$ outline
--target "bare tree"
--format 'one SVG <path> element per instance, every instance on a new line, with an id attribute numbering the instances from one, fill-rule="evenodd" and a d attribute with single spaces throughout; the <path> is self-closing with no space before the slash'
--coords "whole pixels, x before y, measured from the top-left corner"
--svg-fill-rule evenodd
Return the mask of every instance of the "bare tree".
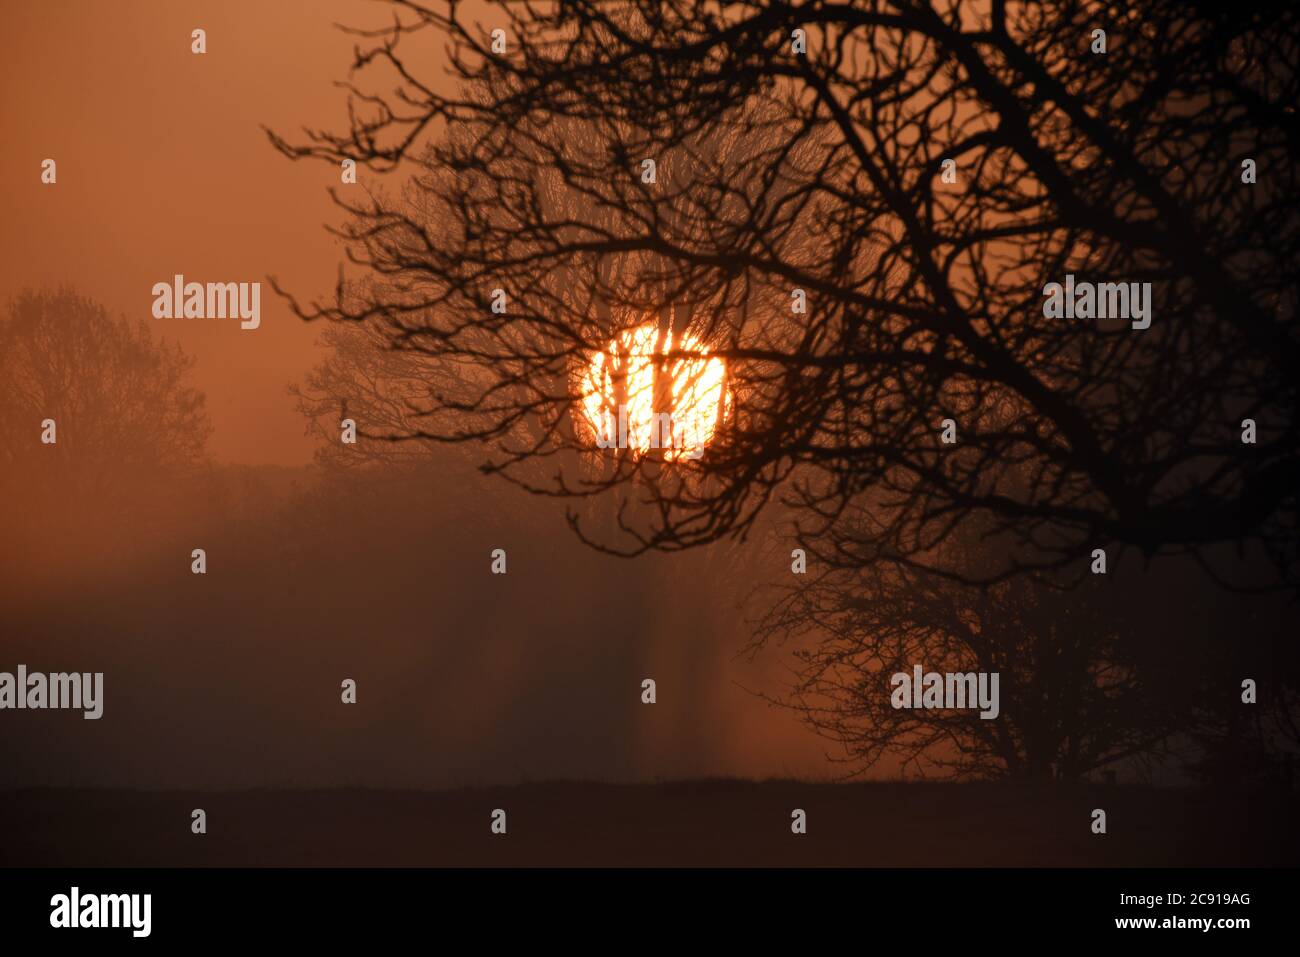
<path id="1" fill-rule="evenodd" d="M 5 375 L 0 381 L 0 454 L 8 471 L 40 454 L 40 423 L 48 417 L 57 423 L 57 451 L 67 476 L 94 486 L 112 479 L 115 465 L 163 470 L 188 470 L 201 463 L 210 429 L 202 395 L 186 382 L 194 362 L 175 344 L 155 340 L 146 323 L 114 318 L 101 306 L 66 287 L 55 291 L 23 292 L 14 299 L 0 321 L 0 352 L 5 358 Z"/>
<path id="2" fill-rule="evenodd" d="M 1217 617 L 1189 601 L 1217 636 L 1232 635 L 1232 641 L 1200 641 L 1201 648 L 1179 648 L 1179 657 L 1193 659 L 1192 675 L 1179 674 L 1182 694 L 1195 702 L 1183 726 L 1191 746 L 1182 751 L 1183 765 L 1193 777 L 1207 783 L 1237 787 L 1265 786 L 1293 790 L 1300 785 L 1300 673 L 1295 637 L 1300 611 L 1295 605 L 1252 596 L 1248 607 L 1231 607 Z"/>
<path id="3" fill-rule="evenodd" d="M 1283 572 L 1295 571 L 1297 457 L 1297 175 L 1294 162 L 1300 11 L 1283 4 L 1221 10 L 1178 2 L 1026 5 L 888 2 L 851 3 L 567 2 L 549 8 L 499 3 L 478 24 L 465 21 L 460 3 L 433 6 L 396 0 L 393 26 L 364 34 L 353 68 L 349 130 L 273 141 L 291 157 L 349 158 L 373 170 L 409 168 L 426 201 L 421 217 L 380 200 L 345 204 L 362 225 L 345 231 L 355 259 L 388 280 L 363 302 L 294 303 L 304 317 L 384 321 L 391 336 L 472 370 L 473 396 L 435 396 L 415 436 L 490 442 L 495 469 L 546 495 L 579 496 L 634 488 L 653 503 L 620 519 L 611 550 L 678 549 L 745 532 L 777 496 L 801 505 L 803 535 L 858 563 L 924 563 L 951 532 L 974 517 L 1007 541 L 1006 560 L 975 575 L 992 582 L 1020 570 L 1068 567 L 1098 544 L 1195 553 L 1224 541 L 1263 545 Z M 726 358 L 735 411 L 701 460 L 667 466 L 642 459 L 592 480 L 566 453 L 594 453 L 590 438 L 572 427 L 575 372 L 633 315 L 689 301 L 691 329 L 712 355 Z M 1088 281 L 1153 283 L 1151 327 L 1048 316 L 1042 291 L 1069 274 Z M 458 92 L 447 95 L 401 41 L 430 33 L 442 39 Z M 865 490 L 878 502 L 878 526 L 868 538 L 842 533 L 838 517 Z M 534 459 L 549 461 L 542 484 L 515 469 Z M 939 443 L 941 420 L 957 423 L 956 449 Z M 1244 418 L 1256 421 L 1258 443 L 1242 445 Z M 493 289 L 507 291 L 509 311 L 492 311 Z M 807 296 L 807 314 L 791 311 L 796 289 Z M 1092 52 L 1099 28 L 1108 35 L 1105 53 Z M 513 432 L 521 421 L 534 425 L 527 442 Z"/>
<path id="4" fill-rule="evenodd" d="M 203 463 L 210 429 L 203 395 L 188 383 L 193 362 L 178 345 L 156 340 L 146 323 L 112 317 L 102 306 L 67 288 L 19 293 L 0 317 L 0 347 L 4 372 L 0 379 L 0 490 L 14 535 L 39 545 L 59 523 L 69 523 L 86 531 L 138 535 L 160 523 L 176 479 L 192 475 Z M 53 444 L 42 443 L 43 421 L 53 419 Z"/>
<path id="5" fill-rule="evenodd" d="M 430 462 L 432 450 L 428 444 L 390 441 L 419 427 L 418 410 L 438 381 L 452 374 L 433 360 L 411 351 L 395 348 L 379 326 L 364 324 L 335 324 L 325 327 L 319 343 L 326 348 L 326 357 L 290 390 L 309 425 L 309 431 L 320 440 L 315 458 L 329 471 L 356 471 L 384 465 L 414 465 Z M 345 420 L 350 418 L 357 428 L 356 444 L 339 441 Z"/>
<path id="6" fill-rule="evenodd" d="M 768 699 L 795 710 L 808 725 L 837 746 L 829 759 L 844 764 L 848 777 L 894 761 L 904 776 L 1006 777 L 1076 779 L 1127 758 L 1142 761 L 1161 753 L 1178 717 L 1149 686 L 1125 650 L 1132 642 L 1132 624 L 1112 598 L 1114 589 L 1101 578 L 1069 591 L 1051 588 L 1026 576 L 980 588 L 898 563 L 877 563 L 867 568 L 830 568 L 780 590 L 782 597 L 759 619 L 750 653 L 772 644 L 793 646 L 795 663 L 788 694 Z M 902 673 L 912 680 L 916 665 L 926 674 L 998 673 L 997 715 L 986 719 L 973 699 L 962 709 L 895 707 L 893 676 Z M 969 543 L 961 556 L 944 556 L 945 567 L 961 569 L 988 559 L 984 551 Z"/>

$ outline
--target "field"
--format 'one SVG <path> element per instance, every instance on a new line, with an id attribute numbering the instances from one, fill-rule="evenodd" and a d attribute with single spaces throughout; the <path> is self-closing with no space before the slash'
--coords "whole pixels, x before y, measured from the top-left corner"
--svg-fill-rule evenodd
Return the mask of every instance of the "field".
<path id="1" fill-rule="evenodd" d="M 709 780 L 654 784 L 537 783 L 511 787 L 437 791 L 323 790 L 257 790 L 214 792 L 43 789 L 0 792 L 0 866 L 851 866 L 856 867 L 977 866 L 1277 866 L 1296 861 L 1300 835 L 1286 801 L 1236 792 L 1125 787 L 988 784 L 813 784 L 791 781 Z M 498 807 L 507 810 L 507 834 L 490 834 L 490 814 Z M 194 807 L 207 811 L 207 834 L 192 835 L 189 822 Z M 807 811 L 807 834 L 791 834 L 790 815 L 795 807 Z M 1090 833 L 1092 809 L 1106 809 L 1108 834 Z"/>

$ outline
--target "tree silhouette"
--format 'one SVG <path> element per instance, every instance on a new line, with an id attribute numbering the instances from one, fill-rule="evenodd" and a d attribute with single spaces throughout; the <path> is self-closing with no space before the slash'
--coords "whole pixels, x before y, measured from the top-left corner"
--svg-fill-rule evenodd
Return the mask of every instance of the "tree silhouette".
<path id="1" fill-rule="evenodd" d="M 1125 759 L 1145 760 L 1166 750 L 1166 740 L 1184 716 L 1149 685 L 1143 671 L 1127 655 L 1135 626 L 1114 600 L 1114 590 L 1100 577 L 1071 590 L 1054 589 L 1025 576 L 981 588 L 902 564 L 877 563 L 867 568 L 830 568 L 781 590 L 781 598 L 759 618 L 750 653 L 770 644 L 793 645 L 795 665 L 787 695 L 768 699 L 796 711 L 812 729 L 838 746 L 828 758 L 845 766 L 847 777 L 865 773 L 880 762 L 895 761 L 904 776 L 1003 777 L 1074 780 Z M 927 709 L 893 707 L 891 676 L 902 672 L 911 679 L 916 664 L 925 672 L 999 674 L 997 718 L 980 718 L 980 707 Z M 943 556 L 945 567 L 960 569 L 987 559 L 977 542 L 963 544 L 961 556 Z"/>
<path id="2" fill-rule="evenodd" d="M 322 334 L 320 344 L 326 348 L 326 356 L 301 382 L 290 387 L 301 413 L 309 420 L 309 431 L 320 439 L 315 459 L 329 471 L 355 471 L 382 465 L 428 463 L 432 449 L 426 444 L 386 441 L 381 437 L 405 434 L 419 426 L 417 410 L 439 373 L 438 363 L 416 353 L 393 348 L 381 329 L 373 325 L 329 325 Z M 346 417 L 358 424 L 357 442 L 353 445 L 340 442 L 341 424 Z"/>
<path id="3" fill-rule="evenodd" d="M 1184 765 L 1193 777 L 1204 782 L 1235 787 L 1265 785 L 1293 791 L 1300 783 L 1300 662 L 1295 638 L 1298 611 L 1294 603 L 1282 603 L 1273 596 L 1248 596 L 1248 602 L 1225 608 L 1217 615 L 1190 596 L 1184 602 L 1208 624 L 1215 638 L 1231 634 L 1232 641 L 1199 639 L 1200 648 L 1188 648 L 1180 641 L 1179 658 L 1192 658 L 1191 675 L 1178 674 L 1179 692 L 1196 703 L 1183 725 L 1192 746 L 1183 755 Z"/>
<path id="4" fill-rule="evenodd" d="M 203 395 L 187 383 L 193 361 L 174 344 L 156 341 L 146 323 L 112 317 L 103 307 L 68 287 L 55 290 L 25 291 L 13 299 L 0 317 L 0 352 L 6 374 L 0 378 L 0 497 L 6 504 L 14 540 L 30 545 L 42 543 L 61 522 L 91 536 L 100 532 L 138 536 L 161 521 L 170 480 L 193 472 L 203 461 L 210 428 Z M 54 419 L 57 441 L 50 445 L 41 443 L 43 420 Z"/>
<path id="5" fill-rule="evenodd" d="M 414 171 L 420 215 L 372 193 L 365 203 L 340 198 L 355 220 L 344 231 L 354 259 L 383 278 L 362 299 L 293 305 L 304 317 L 383 322 L 390 337 L 464 368 L 470 395 L 434 395 L 414 436 L 489 442 L 495 469 L 537 491 L 564 497 L 633 489 L 653 505 L 621 515 L 610 550 L 679 549 L 746 532 L 775 498 L 798 505 L 804 539 L 861 564 L 927 565 L 947 536 L 971 520 L 1002 541 L 1001 561 L 963 574 L 988 583 L 1024 570 L 1072 567 L 1095 546 L 1207 555 L 1221 542 L 1262 546 L 1285 576 L 1296 572 L 1297 390 L 1297 121 L 1300 10 L 1281 3 L 1229 9 L 1181 1 L 969 7 L 937 3 L 564 3 L 552 9 L 502 3 L 472 24 L 456 2 L 436 7 L 398 0 L 392 27 L 360 34 L 345 132 L 307 131 L 301 144 L 270 134 L 285 154 Z M 594 445 L 573 423 L 575 370 L 608 345 L 613 330 L 670 303 L 691 303 L 685 320 L 712 354 L 726 358 L 735 411 L 702 460 L 669 466 L 642 459 L 594 480 L 571 463 Z M 1092 282 L 1153 284 L 1152 324 L 1049 317 L 1043 288 L 1070 275 Z M 446 96 L 409 44 L 440 37 L 457 91 Z M 844 509 L 867 491 L 875 503 L 871 535 L 842 526 Z M 543 484 L 515 469 L 536 459 L 549 463 Z M 939 442 L 942 420 L 955 421 L 957 445 Z M 508 292 L 507 313 L 491 311 L 493 289 Z M 1242 444 L 1243 419 L 1257 423 L 1257 444 Z M 513 431 L 524 420 L 536 426 L 528 443 Z M 791 310 L 798 289 L 807 296 L 807 313 Z"/>

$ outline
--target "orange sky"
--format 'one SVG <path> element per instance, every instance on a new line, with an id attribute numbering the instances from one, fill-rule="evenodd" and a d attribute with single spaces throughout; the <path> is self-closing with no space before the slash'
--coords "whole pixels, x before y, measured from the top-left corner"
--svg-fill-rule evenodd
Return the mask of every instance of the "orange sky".
<path id="1" fill-rule="evenodd" d="M 146 320 L 198 358 L 194 382 L 206 393 L 215 431 L 209 448 L 220 461 L 289 464 L 308 462 L 312 448 L 285 388 L 315 364 L 318 329 L 294 318 L 266 282 L 271 274 L 296 293 L 309 296 L 332 287 L 342 250 L 322 227 L 339 219 L 326 191 L 338 174 L 322 162 L 290 162 L 270 147 L 261 124 L 292 134 L 302 126 L 337 127 L 345 117 L 343 94 L 331 84 L 345 75 L 354 40 L 333 28 L 334 21 L 373 26 L 390 19 L 389 8 L 363 0 L 129 0 L 48 0 L 7 6 L 0 38 L 0 95 L 3 99 L 4 146 L 1 151 L 0 298 L 6 299 L 23 287 L 69 282 L 113 311 Z M 262 281 L 262 322 L 254 332 L 220 320 L 154 320 L 150 286 L 177 273 L 192 281 Z M 55 158 L 59 180 L 53 187 L 40 183 L 41 161 Z M 192 29 L 207 30 L 208 53 L 190 53 Z"/>
<path id="2" fill-rule="evenodd" d="M 194 383 L 206 393 L 214 431 L 209 447 L 217 461 L 289 465 L 309 462 L 313 445 L 286 389 L 321 358 L 315 344 L 320 328 L 298 321 L 267 285 L 270 274 L 302 297 L 331 291 L 344 250 L 322 228 L 341 219 L 326 190 L 339 182 L 337 169 L 322 162 L 291 162 L 272 148 L 261 126 L 292 135 L 304 125 L 337 129 L 346 119 L 345 94 L 331 84 L 345 77 L 355 39 L 335 30 L 333 22 L 375 27 L 391 20 L 391 7 L 366 0 L 48 0 L 6 6 L 0 34 L 0 109 L 4 134 L 0 162 L 0 300 L 24 288 L 70 283 L 114 312 L 145 321 L 197 358 Z M 737 685 L 764 686 L 752 673 L 726 665 L 733 651 L 693 622 L 646 654 L 659 672 L 700 684 L 674 717 L 665 703 L 665 719 L 636 746 L 648 773 L 826 773 L 819 746 L 797 722 L 764 704 Z M 178 273 L 198 282 L 263 282 L 260 329 L 242 332 L 237 321 L 153 319 L 151 286 Z M 573 634 L 572 641 L 608 644 L 602 625 Z M 191 54 L 191 30 L 206 29 L 208 53 Z M 58 184 L 41 184 L 41 162 L 57 160 Z M 396 641 L 414 641 L 415 627 L 393 631 Z M 30 634 L 44 649 L 51 637 L 47 627 Z M 437 77 L 440 67 L 433 63 L 423 78 Z"/>

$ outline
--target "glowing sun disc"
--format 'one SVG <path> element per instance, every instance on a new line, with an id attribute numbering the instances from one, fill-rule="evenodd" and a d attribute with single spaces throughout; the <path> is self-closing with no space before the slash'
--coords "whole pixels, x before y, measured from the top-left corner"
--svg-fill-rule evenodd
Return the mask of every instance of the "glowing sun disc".
<path id="1" fill-rule="evenodd" d="M 711 357 L 694 335 L 682 334 L 676 343 L 668 332 L 661 344 L 658 322 L 651 321 L 624 331 L 603 351 L 595 353 L 579 380 L 578 389 L 587 425 L 601 448 L 626 448 L 639 457 L 660 449 L 664 459 L 698 458 L 713 437 L 726 411 L 725 363 L 718 357 Z M 690 354 L 663 358 L 674 351 Z"/>

